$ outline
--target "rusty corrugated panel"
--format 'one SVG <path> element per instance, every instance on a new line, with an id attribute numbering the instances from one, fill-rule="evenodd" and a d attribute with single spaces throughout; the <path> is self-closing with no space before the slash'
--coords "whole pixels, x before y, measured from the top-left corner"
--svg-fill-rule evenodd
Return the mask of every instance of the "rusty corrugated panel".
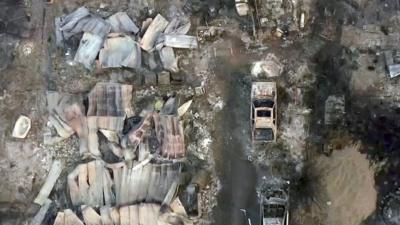
<path id="1" fill-rule="evenodd" d="M 100 209 L 100 214 L 93 208 L 89 206 L 83 206 L 80 210 L 84 221 L 86 225 L 102 224 L 103 225 L 148 225 L 167 224 L 171 224 L 162 222 L 169 215 L 173 214 L 169 212 L 167 213 L 160 213 L 161 206 L 157 203 L 158 204 L 148 203 L 142 203 L 136 204 L 123 206 L 118 208 L 118 207 L 105 206 Z M 66 209 L 62 212 L 58 212 L 56 220 L 53 225 L 85 225 L 73 211 L 69 209 Z"/>
<path id="2" fill-rule="evenodd" d="M 89 95 L 89 105 L 87 115 L 89 117 L 96 117 L 96 123 L 98 128 L 122 132 L 125 116 L 133 116 L 133 110 L 131 106 L 132 94 L 133 87 L 130 85 L 126 85 L 114 83 L 98 83 L 92 90 Z"/>
<path id="3" fill-rule="evenodd" d="M 97 160 L 84 164 L 79 165 L 75 170 L 68 175 L 68 183 L 72 205 L 86 205 L 99 207 L 105 205 L 122 205 L 131 204 L 137 202 L 162 202 L 167 194 L 173 183 L 177 181 L 182 167 L 179 163 L 157 164 L 149 163 L 138 167 L 137 165 L 131 168 L 124 163 L 110 164 L 105 165 L 102 161 Z M 109 175 L 112 171 L 113 176 Z"/>
<path id="4" fill-rule="evenodd" d="M 134 130 L 129 131 L 127 135 L 127 140 L 128 138 L 129 145 L 132 149 L 136 149 L 138 147 L 146 133 L 148 133 L 148 131 L 151 125 L 152 114 L 149 114 L 144 118 L 138 128 Z"/>
<path id="5" fill-rule="evenodd" d="M 164 157 L 171 159 L 181 158 L 186 156 L 186 152 L 184 142 L 184 138 L 183 127 L 182 123 L 177 116 L 169 115 L 162 115 L 154 114 L 154 121 L 157 135 L 160 145 L 160 154 Z"/>
<path id="6" fill-rule="evenodd" d="M 132 94 L 133 87 L 130 85 L 126 85 L 115 83 L 98 83 L 89 94 L 89 105 L 87 114 L 88 130 L 88 148 L 90 153 L 95 156 L 101 156 L 99 149 L 97 131 L 100 129 L 104 129 L 118 132 L 122 132 L 125 118 L 133 115 L 133 110 L 131 106 Z"/>

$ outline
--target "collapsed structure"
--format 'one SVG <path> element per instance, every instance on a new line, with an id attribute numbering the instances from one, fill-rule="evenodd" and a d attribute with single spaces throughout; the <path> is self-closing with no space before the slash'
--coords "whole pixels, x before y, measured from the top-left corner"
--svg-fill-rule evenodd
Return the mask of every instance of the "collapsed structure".
<path id="1" fill-rule="evenodd" d="M 69 194 L 72 204 L 76 206 L 82 206 L 85 224 L 96 224 L 101 217 L 96 215 L 95 211 L 86 207 L 101 208 L 103 212 L 105 206 L 109 212 L 111 206 L 117 206 L 144 207 L 143 212 L 125 219 L 121 218 L 121 225 L 126 220 L 136 220 L 141 221 L 139 214 L 148 215 L 158 215 L 159 208 L 154 211 L 146 211 L 146 207 L 152 204 L 161 204 L 167 206 L 174 200 L 178 189 L 180 172 L 182 166 L 180 162 L 186 155 L 183 133 L 183 126 L 178 117 L 178 111 L 183 114 L 185 109 L 175 110 L 173 100 L 166 101 L 160 112 L 148 112 L 146 116 L 139 118 L 133 126 L 127 128 L 127 121 L 135 117 L 131 106 L 132 96 L 132 86 L 113 83 L 98 83 L 88 95 L 88 108 L 87 113 L 84 108 L 81 97 L 67 95 L 62 97 L 59 93 L 48 93 L 50 115 L 49 121 L 58 136 L 44 136 L 48 144 L 53 144 L 77 133 L 80 139 L 80 152 L 83 157 L 96 158 L 98 159 L 78 165 L 68 176 L 68 186 Z M 112 153 L 121 161 L 116 163 L 107 163 L 100 159 L 103 155 L 99 149 L 99 136 L 100 132 L 107 139 Z M 58 214 L 55 224 L 81 224 L 70 210 Z M 149 146 L 149 138 L 154 138 L 158 143 L 156 147 Z M 150 203 L 142 205 L 135 206 L 135 204 Z M 146 220 L 146 224 L 155 224 Z M 120 216 L 124 209 L 120 208 Z"/>
<path id="2" fill-rule="evenodd" d="M 83 6 L 65 16 L 55 18 L 56 40 L 57 46 L 61 46 L 67 41 L 75 35 L 83 33 L 79 46 L 73 60 L 80 63 L 89 70 L 93 69 L 93 65 L 96 61 L 96 68 L 118 68 L 147 69 L 158 73 L 159 84 L 169 84 L 170 74 L 178 72 L 178 59 L 175 55 L 174 48 L 187 49 L 194 49 L 198 48 L 197 37 L 186 35 L 190 28 L 190 22 L 188 18 L 175 16 L 169 23 L 163 16 L 159 14 L 154 18 L 149 18 L 143 22 L 143 26 L 139 28 L 125 12 L 118 12 L 106 19 L 97 16 L 89 12 L 87 8 Z M 168 78 L 165 77 L 167 72 Z"/>
<path id="3" fill-rule="evenodd" d="M 181 172 L 186 153 L 182 121 L 178 118 L 190 108 L 191 101 L 177 109 L 175 97 L 170 97 L 153 109 L 137 116 L 132 106 L 133 85 L 100 82 L 96 84 L 87 96 L 75 94 L 66 94 L 59 92 L 47 92 L 49 120 L 44 137 L 44 144 L 54 145 L 76 134 L 79 138 L 79 153 L 86 162 L 79 164 L 69 174 L 67 180 L 69 196 L 72 206 L 80 208 L 80 213 L 76 213 L 67 208 L 58 213 L 54 223 L 58 225 L 95 224 L 191 224 L 185 211 L 177 196 Z M 137 69 L 144 67 L 159 72 L 158 82 L 167 84 L 165 76 L 178 71 L 178 64 L 173 48 L 197 48 L 197 38 L 186 35 L 190 27 L 190 22 L 184 18 L 176 17 L 169 22 L 160 15 L 146 20 L 141 29 L 123 12 L 119 12 L 105 19 L 90 13 L 86 7 L 80 7 L 70 14 L 62 17 L 57 17 L 55 21 L 57 45 L 61 46 L 75 35 L 83 34 L 73 60 L 82 64 L 88 69 L 92 69 L 95 61 L 98 68 L 118 68 L 123 67 Z M 48 179 L 36 201 L 41 205 L 42 209 L 33 223 L 40 224 L 50 206 L 51 202 L 48 197 L 63 167 L 58 165 L 49 175 Z M 113 162 L 106 162 L 105 155 L 113 155 Z M 101 146 L 100 140 L 106 140 L 107 152 Z M 156 54 L 161 64 L 161 68 L 156 64 Z"/>

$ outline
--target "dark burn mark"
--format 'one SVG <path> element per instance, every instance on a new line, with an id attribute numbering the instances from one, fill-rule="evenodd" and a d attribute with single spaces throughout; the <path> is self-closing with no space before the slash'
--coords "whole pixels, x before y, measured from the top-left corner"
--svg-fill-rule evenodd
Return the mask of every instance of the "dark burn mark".
<path id="1" fill-rule="evenodd" d="M 21 38 L 25 38 L 29 37 L 30 33 L 30 17 L 27 13 L 23 1 L 19 0 L 14 1 L 8 0 L 0 2 L 0 8 L 1 6 L 0 15 L 0 34 L 6 34 Z"/>

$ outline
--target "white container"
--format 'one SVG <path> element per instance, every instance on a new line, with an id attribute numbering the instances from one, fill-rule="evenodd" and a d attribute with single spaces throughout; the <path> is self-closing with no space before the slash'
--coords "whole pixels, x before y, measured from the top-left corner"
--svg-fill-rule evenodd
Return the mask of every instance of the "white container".
<path id="1" fill-rule="evenodd" d="M 27 135 L 31 127 L 31 121 L 28 117 L 21 115 L 17 120 L 14 127 L 12 134 L 13 137 L 18 138 L 25 138 Z"/>

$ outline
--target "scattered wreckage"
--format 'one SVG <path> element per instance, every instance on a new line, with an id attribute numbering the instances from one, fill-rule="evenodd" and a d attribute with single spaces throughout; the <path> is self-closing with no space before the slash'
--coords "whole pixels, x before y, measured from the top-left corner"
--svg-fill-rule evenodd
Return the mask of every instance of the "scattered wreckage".
<path id="1" fill-rule="evenodd" d="M 277 0 L 256 0 L 252 1 L 244 0 L 235 0 L 235 5 L 236 11 L 240 17 L 248 17 L 252 24 L 253 34 L 256 35 L 256 30 L 262 30 L 266 29 L 271 31 L 274 30 L 275 35 L 278 37 L 282 37 L 286 33 L 292 30 L 304 29 L 306 24 L 307 15 L 302 6 L 303 6 L 301 1 L 293 0 L 289 1 Z"/>
<path id="2" fill-rule="evenodd" d="M 47 93 L 49 116 L 48 127 L 54 131 L 45 133 L 45 144 L 52 145 L 66 139 L 76 133 L 80 140 L 80 152 L 83 158 L 94 160 L 77 165 L 68 175 L 67 179 L 68 191 L 72 205 L 82 211 L 77 214 L 68 208 L 58 212 L 54 225 L 98 224 L 127 224 L 138 223 L 146 225 L 161 224 L 192 224 L 177 195 L 180 182 L 181 171 L 186 155 L 186 150 L 182 122 L 179 118 L 187 112 L 193 101 L 190 100 L 178 107 L 175 98 L 171 97 L 151 111 L 146 111 L 142 117 L 136 116 L 131 105 L 133 92 L 133 86 L 115 83 L 97 83 L 87 97 L 87 111 L 83 103 L 84 97 L 75 95 L 52 92 Z M 52 203 L 49 196 L 55 184 L 63 169 L 62 163 L 56 159 L 51 168 L 47 179 L 34 202 L 42 207 L 31 223 L 40 225 Z M 110 163 L 103 161 L 104 153 L 100 151 L 99 142 L 100 136 L 104 136 L 107 141 L 110 153 L 116 158 L 118 162 Z M 79 218 L 80 213 L 83 217 Z"/>
<path id="3" fill-rule="evenodd" d="M 63 140 L 76 132 L 81 140 L 81 154 L 86 157 L 95 158 L 95 160 L 80 164 L 69 173 L 67 180 L 69 195 L 72 205 L 81 211 L 77 214 L 69 209 L 59 211 L 53 224 L 58 225 L 97 224 L 101 225 L 134 224 L 154 225 L 159 224 L 192 224 L 177 195 L 182 165 L 186 153 L 183 135 L 183 127 L 179 117 L 184 115 L 192 103 L 192 99 L 176 109 L 174 99 L 167 100 L 161 107 L 159 112 L 150 112 L 126 129 L 126 121 L 131 121 L 133 114 L 130 104 L 132 97 L 132 86 L 113 83 L 98 83 L 88 95 L 88 109 L 85 116 L 81 97 L 65 95 L 55 92 L 48 92 L 49 123 L 54 125 L 60 138 L 47 137 L 47 144 L 53 144 Z M 55 184 L 63 169 L 62 162 L 55 160 L 51 168 L 47 179 L 34 202 L 42 206 L 38 213 L 32 220 L 31 224 L 41 224 L 52 203 L 48 198 Z M 120 161 L 115 163 L 107 163 L 100 158 L 104 157 L 99 150 L 99 132 L 106 137 L 112 152 Z M 150 139 L 158 141 L 156 147 L 150 144 Z"/>
<path id="4" fill-rule="evenodd" d="M 251 117 L 252 137 L 253 143 L 272 142 L 276 142 L 277 134 L 277 97 L 276 82 L 253 82 L 251 92 Z"/>
<path id="5" fill-rule="evenodd" d="M 387 69 L 389 74 L 388 74 L 391 79 L 400 75 L 400 52 L 396 50 L 386 50 L 388 51 L 384 51 L 384 53 L 386 64 Z"/>
<path id="6" fill-rule="evenodd" d="M 105 19 L 90 13 L 88 9 L 83 6 L 69 14 L 55 19 L 56 35 L 56 42 L 58 46 L 63 46 L 65 42 L 75 35 L 83 34 L 78 48 L 75 55 L 74 60 L 84 65 L 87 69 L 91 70 L 95 61 L 98 57 L 98 63 L 95 65 L 100 68 L 119 68 L 123 67 L 128 68 L 139 69 L 146 65 L 148 69 L 160 72 L 157 64 L 156 59 L 159 58 L 162 69 L 168 72 L 174 73 L 178 72 L 178 60 L 174 52 L 173 48 L 188 49 L 194 49 L 198 48 L 197 37 L 186 35 L 190 28 L 190 23 L 189 19 L 181 17 L 175 17 L 169 22 L 163 16 L 159 14 L 154 18 L 150 18 L 143 22 L 143 26 L 140 29 L 125 12 L 119 12 Z"/>
<path id="7" fill-rule="evenodd" d="M 98 224 L 107 225 L 140 223 L 145 225 L 162 224 L 193 224 L 177 196 L 182 168 L 186 155 L 186 150 L 183 129 L 183 124 L 180 119 L 189 109 L 193 100 L 188 101 L 178 107 L 174 96 L 164 101 L 157 102 L 158 106 L 152 111 L 145 112 L 142 117 L 135 116 L 131 105 L 133 86 L 115 83 L 97 83 L 87 95 L 87 104 L 84 104 L 84 96 L 52 92 L 47 92 L 47 106 L 49 114 L 48 131 L 44 135 L 44 141 L 46 145 L 51 145 L 61 142 L 76 133 L 80 141 L 80 153 L 83 159 L 95 159 L 78 165 L 67 176 L 68 195 L 74 208 L 81 211 L 77 213 L 69 209 L 59 210 L 54 225 Z M 52 201 L 48 198 L 65 166 L 59 161 L 55 159 L 48 175 L 47 179 L 34 202 L 42 207 L 32 220 L 31 224 L 41 224 L 52 205 Z M 100 150 L 100 138 L 106 138 L 109 153 Z M 109 163 L 103 160 L 105 155 L 113 155 L 115 162 Z M 199 185 L 197 181 L 194 177 L 191 185 Z M 207 184 L 201 183 L 199 187 L 204 188 Z M 196 194 L 200 188 L 196 188 Z"/>
<path id="8" fill-rule="evenodd" d="M 267 78 L 271 78 L 279 76 L 282 74 L 284 67 L 279 58 L 274 55 L 274 54 L 270 53 L 266 55 L 265 59 L 258 61 L 257 61 L 253 63 L 251 69 L 251 73 L 253 76 L 257 78 L 261 76 L 261 75 L 265 75 Z"/>

